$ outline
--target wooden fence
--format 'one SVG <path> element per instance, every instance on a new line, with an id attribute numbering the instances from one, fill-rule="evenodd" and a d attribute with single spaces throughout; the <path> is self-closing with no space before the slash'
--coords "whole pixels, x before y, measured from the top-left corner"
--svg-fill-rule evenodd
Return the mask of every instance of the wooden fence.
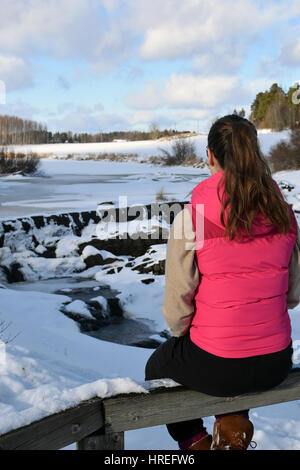
<path id="1" fill-rule="evenodd" d="M 228 398 L 223 398 L 212 396 L 189 390 L 181 386 L 151 389 L 151 382 L 147 382 L 143 385 L 149 389 L 149 393 L 134 393 L 115 396 L 105 399 L 95 398 L 82 402 L 77 406 L 52 415 L 28 425 L 0 436 L 0 450 L 53 450 L 62 448 L 76 442 L 78 450 L 124 450 L 124 432 L 126 431 L 203 417 L 292 401 L 300 399 L 300 368 L 294 368 L 286 380 L 278 386 L 266 392 L 246 394 Z"/>

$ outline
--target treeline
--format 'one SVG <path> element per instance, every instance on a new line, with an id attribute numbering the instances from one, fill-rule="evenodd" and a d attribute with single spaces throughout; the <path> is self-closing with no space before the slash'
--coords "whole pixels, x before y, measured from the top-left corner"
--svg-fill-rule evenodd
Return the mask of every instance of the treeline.
<path id="1" fill-rule="evenodd" d="M 287 128 L 292 129 L 299 127 L 300 123 L 300 94 L 299 85 L 292 87 L 286 92 L 275 82 L 267 91 L 258 93 L 254 101 L 251 106 L 251 113 L 249 119 L 255 124 L 257 128 L 267 128 L 279 131 Z"/>
<path id="2" fill-rule="evenodd" d="M 60 132 L 53 133 L 49 132 L 48 135 L 48 143 L 62 143 L 66 142 L 73 143 L 84 143 L 107 142 L 111 142 L 117 140 L 122 140 L 135 141 L 144 140 L 159 139 L 157 138 L 172 136 L 185 133 L 189 133 L 191 131 L 177 131 L 173 129 L 167 129 L 163 130 L 155 129 L 156 130 L 142 131 L 127 131 L 99 132 L 94 134 L 84 133 Z"/>
<path id="3" fill-rule="evenodd" d="M 22 119 L 15 116 L 0 115 L 0 145 L 18 145 L 35 144 L 39 144 L 47 142 L 48 134 L 46 126 L 40 123 L 27 119 Z"/>
<path id="4" fill-rule="evenodd" d="M 32 120 L 24 119 L 14 116 L 0 115 L 0 146 L 13 145 L 46 144 L 44 143 L 84 143 L 107 142 L 111 142 L 115 140 L 124 140 L 133 141 L 157 139 L 163 137 L 172 136 L 184 133 L 189 133 L 189 131 L 178 131 L 171 129 L 160 130 L 158 126 L 154 124 L 151 125 L 149 131 L 122 131 L 90 133 L 74 133 L 70 131 L 66 132 L 54 132 L 48 131 L 46 125 L 37 122 Z"/>

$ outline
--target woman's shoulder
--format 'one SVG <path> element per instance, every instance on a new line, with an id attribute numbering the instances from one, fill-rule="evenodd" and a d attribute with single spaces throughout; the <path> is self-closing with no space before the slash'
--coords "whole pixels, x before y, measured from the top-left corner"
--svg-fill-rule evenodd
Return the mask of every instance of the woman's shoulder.
<path id="1" fill-rule="evenodd" d="M 212 190 L 215 191 L 216 188 L 220 180 L 224 173 L 224 171 L 222 170 L 218 172 L 210 176 L 209 176 L 198 183 L 194 188 L 192 192 L 192 199 L 197 196 L 204 195 L 208 192 Z"/>

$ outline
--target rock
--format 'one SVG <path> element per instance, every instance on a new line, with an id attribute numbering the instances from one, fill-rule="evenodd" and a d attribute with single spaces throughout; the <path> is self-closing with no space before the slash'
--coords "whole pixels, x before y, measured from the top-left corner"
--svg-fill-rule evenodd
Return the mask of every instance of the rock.
<path id="1" fill-rule="evenodd" d="M 62 313 L 77 322 L 80 326 L 82 332 L 95 331 L 104 326 L 107 326 L 116 321 L 120 321 L 123 316 L 123 310 L 120 304 L 119 298 L 113 297 L 106 299 L 107 303 L 107 307 L 106 309 L 95 299 L 91 299 L 84 301 L 78 299 L 74 299 L 70 302 L 66 303 L 61 309 Z M 72 290 L 73 295 L 76 291 L 79 295 L 82 289 Z"/>
<path id="2" fill-rule="evenodd" d="M 32 219 L 36 228 L 38 229 L 44 227 L 45 225 L 45 220 L 44 216 L 33 216 Z"/>
<path id="3" fill-rule="evenodd" d="M 115 269 L 111 269 L 107 271 L 107 274 L 115 274 Z"/>
<path id="4" fill-rule="evenodd" d="M 31 226 L 29 222 L 25 220 L 23 220 L 21 221 L 23 229 L 26 232 L 24 233 L 28 233 L 32 227 Z"/>
<path id="5" fill-rule="evenodd" d="M 86 246 L 82 252 L 81 257 L 87 268 L 89 268 L 103 264 L 103 258 L 99 251 L 94 247 L 92 246 Z"/>
<path id="6" fill-rule="evenodd" d="M 40 245 L 40 243 L 35 236 L 36 235 L 32 235 L 32 243 L 34 247 L 35 248 Z"/>
<path id="7" fill-rule="evenodd" d="M 23 282 L 25 279 L 23 274 L 20 270 L 22 267 L 19 263 L 15 262 L 9 266 L 1 265 L 0 268 L 2 269 L 6 276 L 7 280 L 8 283 L 19 282 Z"/>
<path id="8" fill-rule="evenodd" d="M 101 265 L 103 263 L 103 259 L 101 255 L 99 254 L 95 254 L 97 255 L 91 255 L 84 259 L 84 262 L 87 268 L 91 268 L 92 267 Z"/>
<path id="9" fill-rule="evenodd" d="M 141 279 L 141 282 L 145 284 L 149 284 L 155 282 L 155 279 L 151 278 L 147 278 L 149 279 Z"/>
<path id="10" fill-rule="evenodd" d="M 118 317 L 123 317 L 123 310 L 120 304 L 120 302 L 119 298 L 108 298 L 107 300 L 109 308 L 110 314 L 111 316 Z"/>
<path id="11" fill-rule="evenodd" d="M 151 273 L 157 275 L 164 275 L 165 273 L 165 260 L 160 260 L 154 263 L 143 263 L 131 269 L 136 270 L 140 273 L 144 274 Z"/>
<path id="12" fill-rule="evenodd" d="M 151 245 L 166 243 L 169 235 L 169 230 L 160 228 L 157 233 L 153 233 L 139 232 L 134 234 L 134 238 L 125 232 L 124 237 L 119 237 L 104 239 L 99 239 L 95 238 L 79 245 L 79 253 L 82 253 L 87 246 L 92 246 L 98 250 L 105 250 L 116 256 L 124 256 L 124 255 L 136 257 L 144 255 Z"/>
<path id="13" fill-rule="evenodd" d="M 104 259 L 103 260 L 102 265 L 106 265 L 114 263 L 120 261 L 117 257 L 108 257 Z"/>
<path id="14" fill-rule="evenodd" d="M 98 330 L 100 327 L 109 324 L 108 320 L 103 318 L 102 320 L 97 319 L 87 318 L 79 314 L 66 311 L 63 307 L 59 310 L 68 317 L 77 322 L 80 326 L 80 328 L 81 332 L 85 332 L 94 331 Z"/>
<path id="15" fill-rule="evenodd" d="M 98 206 L 109 205 L 114 205 L 114 202 L 112 201 L 105 201 L 97 204 Z"/>
<path id="16" fill-rule="evenodd" d="M 4 233 L 7 233 L 15 231 L 15 227 L 12 222 L 2 222 L 2 226 Z"/>
<path id="17" fill-rule="evenodd" d="M 43 251 L 40 247 L 39 250 L 38 249 L 40 256 L 41 256 L 45 258 L 56 258 L 56 246 L 44 246 L 44 250 Z M 41 247 L 41 245 L 38 246 Z"/>
<path id="18" fill-rule="evenodd" d="M 8 279 L 8 282 L 23 282 L 25 279 L 23 274 L 20 270 L 20 269 L 22 266 L 18 263 L 13 263 L 10 267 L 10 279 Z"/>
<path id="19" fill-rule="evenodd" d="M 279 184 L 280 188 L 284 190 L 288 190 L 289 192 L 293 190 L 294 188 L 295 190 L 295 185 L 292 184 L 286 181 L 280 181 Z"/>

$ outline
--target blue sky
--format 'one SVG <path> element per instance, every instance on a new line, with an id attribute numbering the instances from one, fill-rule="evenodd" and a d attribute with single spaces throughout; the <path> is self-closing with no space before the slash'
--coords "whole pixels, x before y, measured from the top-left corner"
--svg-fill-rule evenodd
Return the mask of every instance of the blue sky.
<path id="1" fill-rule="evenodd" d="M 19 116 L 45 123 L 49 130 L 70 130 L 74 132 L 91 132 L 134 129 L 148 129 L 153 121 L 161 127 L 207 131 L 215 117 L 232 112 L 234 108 L 244 107 L 248 112 L 257 92 L 267 90 L 275 81 L 286 89 L 300 79 L 300 0 L 183 0 L 76 0 L 0 0 L 0 78 L 6 85 L 6 104 L 0 104 L 0 113 Z"/>

